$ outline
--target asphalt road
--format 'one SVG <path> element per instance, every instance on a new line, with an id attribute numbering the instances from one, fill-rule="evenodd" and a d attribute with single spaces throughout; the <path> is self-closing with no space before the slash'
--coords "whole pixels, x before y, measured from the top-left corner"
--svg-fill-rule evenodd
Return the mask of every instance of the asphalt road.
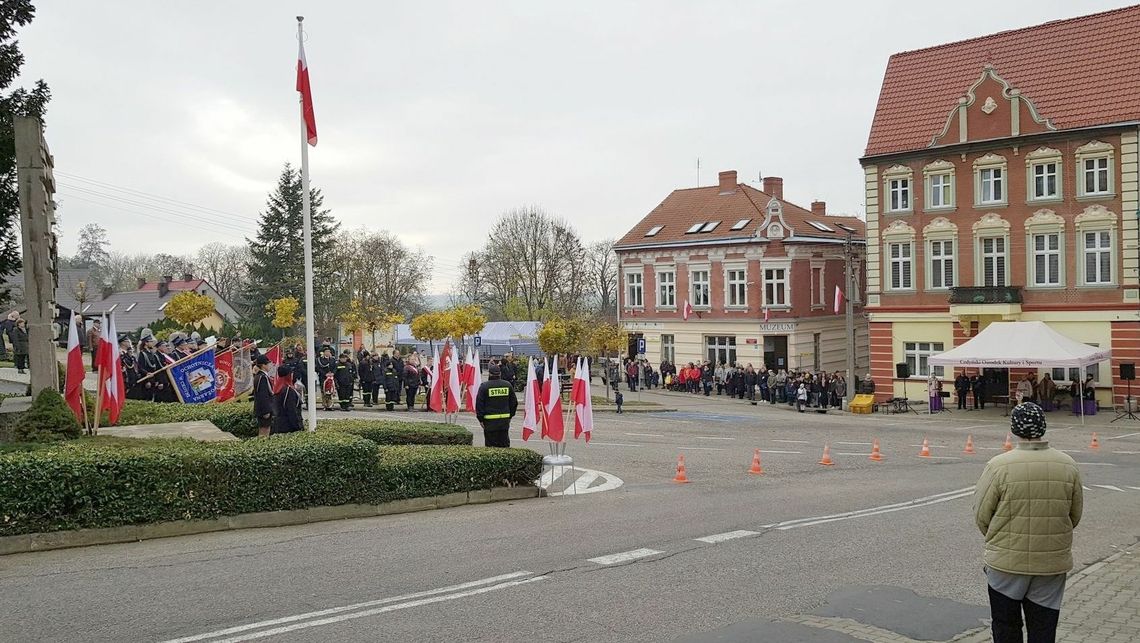
<path id="1" fill-rule="evenodd" d="M 972 523 L 970 492 L 987 458 L 1000 451 L 1006 421 L 977 414 L 873 417 L 803 414 L 743 403 L 645 394 L 679 409 L 677 413 L 599 414 L 593 442 L 568 446 L 578 465 L 595 472 L 580 494 L 397 516 L 215 534 L 0 558 L 0 641 L 228 641 L 260 639 L 283 641 L 512 641 L 809 640 L 773 619 L 801 613 L 854 613 L 887 621 L 891 629 L 943 640 L 976 625 L 986 613 L 980 537 Z M 1101 450 L 1088 450 L 1090 431 L 1055 413 L 1048 437 L 1056 447 L 1070 451 L 1081 466 L 1087 488 L 1085 518 L 1075 538 L 1078 564 L 1090 562 L 1138 540 L 1140 521 L 1140 425 L 1100 427 Z M 679 453 L 685 454 L 689 485 L 671 483 Z M 755 448 L 761 449 L 764 477 L 747 474 Z M 880 439 L 884 462 L 869 461 L 871 439 Z M 552 489 L 580 479 L 581 471 L 560 474 Z M 818 465 L 824 442 L 830 443 L 833 467 Z M 967 433 L 973 435 L 979 455 L 961 454 Z M 928 438 L 934 459 L 917 458 L 922 439 Z"/>

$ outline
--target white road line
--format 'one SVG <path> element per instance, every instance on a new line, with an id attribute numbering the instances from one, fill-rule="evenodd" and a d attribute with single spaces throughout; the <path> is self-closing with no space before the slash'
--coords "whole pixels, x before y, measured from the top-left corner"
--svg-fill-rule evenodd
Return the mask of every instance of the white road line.
<path id="1" fill-rule="evenodd" d="M 959 457 L 947 456 L 919 456 L 925 459 L 939 459 L 958 460 L 963 459 Z"/>
<path id="2" fill-rule="evenodd" d="M 616 443 L 599 442 L 593 441 L 595 442 L 588 443 L 592 446 L 606 446 L 629 447 L 640 447 L 645 446 L 640 444 Z"/>
<path id="3" fill-rule="evenodd" d="M 762 449 L 761 452 L 763 454 L 802 454 L 802 452 L 800 451 L 772 450 L 768 450 Z"/>
<path id="4" fill-rule="evenodd" d="M 1124 492 L 1124 490 L 1116 486 L 1110 485 L 1094 484 L 1093 486 L 1101 488 L 1115 491 L 1120 492 Z"/>
<path id="5" fill-rule="evenodd" d="M 545 472 L 544 471 L 538 482 L 538 486 L 542 488 L 548 488 L 570 468 L 567 467 L 553 467 Z"/>
<path id="6" fill-rule="evenodd" d="M 678 449 L 681 450 L 693 450 L 716 451 L 724 451 L 727 449 L 721 448 L 704 447 L 688 446 L 679 446 Z"/>
<path id="7" fill-rule="evenodd" d="M 747 530 L 738 530 L 729 532 L 693 539 L 693 540 L 710 544 L 714 544 L 730 540 L 752 536 L 760 534 L 759 532 Z"/>
<path id="8" fill-rule="evenodd" d="M 801 523 L 816 521 L 823 519 L 843 518 L 854 517 L 869 512 L 895 508 L 905 508 L 913 506 L 918 506 L 929 501 L 944 498 L 956 498 L 966 494 L 973 493 L 975 487 L 969 487 L 933 495 L 913 500 L 882 506 L 829 515 L 793 520 L 785 521 L 767 526 L 787 529 L 794 525 Z"/>
<path id="9" fill-rule="evenodd" d="M 1110 440 L 1119 439 L 1136 436 L 1140 435 L 1140 431 L 1132 433 L 1116 436 L 1106 437 L 1102 439 L 1106 440 Z"/>
<path id="10" fill-rule="evenodd" d="M 959 430 L 964 430 L 984 428 L 988 428 L 995 425 L 991 424 L 986 424 L 982 425 L 975 425 L 963 427 L 960 427 Z"/>
<path id="11" fill-rule="evenodd" d="M 658 434 L 638 433 L 626 432 L 625 435 L 635 437 L 649 437 L 662 438 L 666 436 L 662 434 Z"/>
<path id="12" fill-rule="evenodd" d="M 505 582 L 493 586 L 480 588 L 452 594 L 448 594 L 415 600 L 357 612 L 285 626 L 221 640 L 215 643 L 235 643 L 269 637 L 309 628 L 332 624 L 349 620 L 377 615 L 389 612 L 473 596 L 543 580 L 541 575 L 520 580 Z"/>
<path id="13" fill-rule="evenodd" d="M 165 641 L 164 643 L 187 643 L 278 625 L 390 603 L 394 603 L 458 591 L 532 575 L 531 571 L 516 572 L 442 588 L 360 603 L 300 614 L 228 628 L 198 635 Z"/>
<path id="14" fill-rule="evenodd" d="M 1075 463 L 1080 465 L 1095 466 L 1117 466 L 1112 463 L 1105 463 L 1079 462 Z"/>
<path id="15" fill-rule="evenodd" d="M 577 481 L 574 487 L 576 491 L 573 495 L 597 493 L 612 490 L 620 487 L 624 484 L 623 480 L 609 473 L 604 473 L 604 484 L 586 488 L 582 487 L 578 487 Z M 553 496 L 565 495 L 565 492 L 549 494 Z"/>
<path id="16" fill-rule="evenodd" d="M 786 530 L 860 518 L 928 506 L 961 498 L 972 496 L 974 491 L 970 490 L 956 494 L 932 499 L 922 502 L 913 501 L 909 503 L 905 503 L 901 506 L 887 506 L 880 508 L 875 508 L 850 515 L 823 518 L 786 526 L 776 526 L 780 530 Z"/>
<path id="17" fill-rule="evenodd" d="M 869 446 L 873 444 L 870 442 L 848 442 L 838 441 L 834 444 L 842 445 Z"/>
<path id="18" fill-rule="evenodd" d="M 563 495 L 571 495 L 584 491 L 589 488 L 592 483 L 602 476 L 599 472 L 591 470 L 584 470 L 582 474 L 571 486 L 571 488 L 564 490 Z"/>
<path id="19" fill-rule="evenodd" d="M 1140 454 L 1140 451 L 1113 451 L 1114 454 L 1124 454 L 1133 455 Z"/>
<path id="20" fill-rule="evenodd" d="M 977 449 L 984 450 L 992 450 L 996 451 L 999 450 L 1003 450 L 1003 447 L 976 447 Z"/>
<path id="21" fill-rule="evenodd" d="M 736 439 L 732 437 L 702 436 L 694 436 L 694 439 L 715 440 L 724 440 L 731 441 Z"/>
<path id="22" fill-rule="evenodd" d="M 773 442 L 783 443 L 800 444 L 813 444 L 809 441 L 798 440 L 794 440 L 772 439 Z"/>
<path id="23" fill-rule="evenodd" d="M 635 550 L 588 559 L 587 561 L 602 565 L 611 565 L 630 561 L 663 553 L 661 551 L 645 548 L 641 548 Z"/>
<path id="24" fill-rule="evenodd" d="M 842 452 L 837 452 L 836 455 L 845 456 L 870 456 L 870 453 L 862 453 Z"/>
<path id="25" fill-rule="evenodd" d="M 1140 487 L 1132 486 L 1127 486 L 1128 489 L 1136 490 L 1140 491 Z"/>
<path id="26" fill-rule="evenodd" d="M 1092 491 L 1092 488 L 1088 487 L 1089 486 L 1082 485 L 1082 489 L 1088 491 Z"/>
<path id="27" fill-rule="evenodd" d="M 1060 451 L 1066 453 L 1082 453 L 1085 451 L 1079 450 L 1075 450 L 1057 449 Z"/>

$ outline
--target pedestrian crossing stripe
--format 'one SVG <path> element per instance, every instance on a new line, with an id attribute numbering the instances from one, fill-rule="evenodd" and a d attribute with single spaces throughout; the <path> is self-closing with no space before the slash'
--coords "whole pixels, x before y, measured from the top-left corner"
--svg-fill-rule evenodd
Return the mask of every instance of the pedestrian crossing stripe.
<path id="1" fill-rule="evenodd" d="M 612 474 L 595 470 L 565 466 L 548 467 L 536 483 L 541 488 L 547 491 L 547 496 L 569 496 L 596 493 L 617 489 L 624 484 L 623 480 Z"/>

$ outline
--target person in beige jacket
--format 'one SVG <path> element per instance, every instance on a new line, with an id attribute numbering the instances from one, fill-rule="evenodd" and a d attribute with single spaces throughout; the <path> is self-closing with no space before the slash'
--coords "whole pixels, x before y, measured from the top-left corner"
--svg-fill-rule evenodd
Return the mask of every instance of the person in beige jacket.
<path id="1" fill-rule="evenodd" d="M 975 521 L 986 542 L 984 559 L 991 610 L 994 643 L 1021 642 L 1023 619 L 1029 643 L 1054 643 L 1067 573 L 1074 567 L 1071 550 L 1073 531 L 1081 519 L 1083 504 L 1082 484 L 1078 467 L 1070 456 L 1049 446 L 1042 438 L 1046 428 L 1045 412 L 1033 402 L 1019 404 L 1011 413 L 1011 432 L 1020 439 L 1019 446 L 990 460 L 977 484 L 975 492 Z"/>

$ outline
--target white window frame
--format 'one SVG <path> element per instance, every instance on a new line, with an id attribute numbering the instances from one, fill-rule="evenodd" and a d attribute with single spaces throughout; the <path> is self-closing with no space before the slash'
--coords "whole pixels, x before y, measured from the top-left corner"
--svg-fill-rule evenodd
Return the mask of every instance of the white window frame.
<path id="1" fill-rule="evenodd" d="M 1010 252 L 1008 235 L 984 235 L 978 237 L 976 250 L 978 257 L 979 269 L 977 275 L 978 286 L 985 287 L 1007 287 L 1010 282 Z M 986 284 L 986 266 L 989 260 L 993 260 L 994 283 Z M 994 242 L 991 245 L 992 251 L 986 251 L 986 241 Z M 999 258 L 1001 270 L 1001 280 L 998 279 Z"/>
<path id="2" fill-rule="evenodd" d="M 956 194 L 955 167 L 953 163 L 940 159 L 924 167 L 924 210 L 933 212 L 950 211 L 956 209 Z M 934 198 L 936 194 L 947 197 L 936 204 Z M 935 187 L 935 178 L 939 181 L 940 185 Z"/>
<path id="3" fill-rule="evenodd" d="M 661 354 L 661 359 L 667 361 L 672 364 L 675 363 L 676 350 L 675 335 L 671 334 L 660 334 Z"/>
<path id="4" fill-rule="evenodd" d="M 659 309 L 676 310 L 676 272 L 674 267 L 666 267 L 656 269 L 656 307 Z M 669 275 L 669 280 L 663 279 L 663 275 Z M 668 294 L 667 301 L 663 294 Z"/>
<path id="5" fill-rule="evenodd" d="M 780 265 L 776 266 L 768 266 L 763 269 L 764 280 L 762 293 L 764 307 L 770 309 L 791 309 L 791 303 L 789 278 L 790 274 L 790 265 Z M 769 286 L 772 286 L 772 297 L 769 296 Z"/>
<path id="6" fill-rule="evenodd" d="M 1066 243 L 1065 219 L 1050 209 L 1039 209 L 1025 221 L 1026 245 L 1026 289 L 1058 289 L 1065 288 L 1067 283 L 1066 258 Z M 1045 254 L 1045 268 L 1048 273 L 1048 257 L 1056 254 L 1058 258 L 1058 282 L 1037 284 L 1038 272 L 1036 262 L 1038 254 Z M 1040 253 L 1036 249 L 1036 238 L 1041 235 L 1056 235 L 1058 243 L 1057 250 L 1048 249 L 1048 241 L 1046 238 L 1046 249 Z"/>
<path id="7" fill-rule="evenodd" d="M 1089 286 L 1107 286 L 1113 284 L 1114 263 L 1115 255 L 1111 230 L 1101 229 L 1097 230 L 1085 230 L 1081 232 L 1081 258 L 1084 268 L 1082 285 Z M 1094 265 L 1095 274 L 1090 279 L 1090 273 L 1088 269 L 1090 257 Z M 1103 276 L 1105 267 L 1109 270 L 1107 280 Z M 1090 242 L 1094 245 L 1090 248 Z"/>
<path id="8" fill-rule="evenodd" d="M 1077 274 L 1076 286 L 1080 288 L 1110 288 L 1116 286 L 1120 279 L 1118 263 L 1120 259 L 1118 220 L 1118 216 L 1101 205 L 1091 205 L 1075 218 L 1075 247 Z M 1108 264 L 1110 269 L 1110 281 L 1090 281 L 1087 274 L 1086 257 L 1086 234 L 1108 232 L 1109 245 L 1107 249 L 1109 254 Z"/>
<path id="9" fill-rule="evenodd" d="M 708 310 L 711 308 L 711 286 L 710 267 L 706 265 L 705 266 L 691 267 L 689 273 L 689 289 L 690 297 L 689 302 L 693 309 Z M 703 275 L 703 280 L 698 280 L 696 275 Z M 703 291 L 698 288 L 703 283 Z M 703 295 L 703 302 L 701 297 L 698 295 Z"/>
<path id="10" fill-rule="evenodd" d="M 928 379 L 932 368 L 936 377 L 942 378 L 946 376 L 944 366 L 930 366 L 929 357 L 944 352 L 944 342 L 903 341 L 903 352 L 904 360 L 910 368 L 910 379 Z"/>
<path id="11" fill-rule="evenodd" d="M 714 366 L 719 363 L 731 364 L 738 362 L 738 356 L 736 339 L 736 335 L 707 335 L 704 337 L 705 357 L 709 357 L 709 352 L 712 351 L 714 355 L 712 361 Z M 719 359 L 723 352 L 724 360 Z"/>
<path id="12" fill-rule="evenodd" d="M 975 185 L 974 196 L 975 207 L 1000 207 L 1008 204 L 1009 192 L 1009 179 L 1007 163 L 1005 157 L 990 153 L 974 161 L 974 181 Z M 991 196 L 995 179 L 1000 182 L 1000 198 L 982 199 L 986 183 L 985 174 L 990 173 L 990 182 Z M 1000 171 L 1000 177 L 995 177 L 993 171 Z"/>
<path id="13" fill-rule="evenodd" d="M 1030 264 L 1031 284 L 1033 288 L 1056 288 L 1064 285 L 1063 274 L 1063 233 L 1055 231 L 1039 231 L 1031 234 L 1029 250 L 1031 255 Z M 1055 282 L 1050 280 L 1050 259 L 1054 260 L 1057 266 Z M 1043 266 L 1039 269 L 1037 258 L 1043 259 Z M 1050 241 L 1056 241 L 1056 248 L 1050 248 Z M 1038 248 L 1039 239 L 1042 243 L 1043 248 Z M 1043 269 L 1044 275 L 1040 274 Z"/>
<path id="14" fill-rule="evenodd" d="M 914 241 L 907 240 L 905 241 L 891 241 L 886 244 L 886 254 L 888 262 L 888 277 L 889 291 L 914 291 Z M 898 264 L 898 281 L 895 280 L 895 268 Z M 898 251 L 896 257 L 896 247 Z"/>
<path id="15" fill-rule="evenodd" d="M 626 270 L 624 273 L 626 287 L 625 291 L 626 301 L 625 299 L 626 308 L 635 309 L 644 309 L 644 270 Z"/>
<path id="16" fill-rule="evenodd" d="M 1061 151 L 1053 148 L 1041 147 L 1025 155 L 1026 167 L 1026 201 L 1030 203 L 1038 203 L 1059 202 L 1063 200 L 1064 190 L 1064 178 L 1063 155 Z M 1053 194 L 1039 196 L 1036 191 L 1037 168 L 1050 165 L 1054 165 L 1055 190 Z"/>
<path id="17" fill-rule="evenodd" d="M 824 308 L 826 299 L 825 286 L 824 287 L 825 279 L 824 265 L 813 261 L 810 265 L 810 270 L 811 280 L 810 289 L 812 294 L 811 303 L 812 310 Z"/>
<path id="18" fill-rule="evenodd" d="M 727 264 L 724 270 L 725 293 L 724 304 L 726 309 L 746 309 L 748 305 L 747 266 L 743 264 Z"/>
<path id="19" fill-rule="evenodd" d="M 885 171 L 883 175 L 884 212 L 891 214 L 903 214 L 913 212 L 914 205 L 913 194 L 913 170 L 909 167 L 901 165 L 895 165 Z M 899 200 L 897 207 L 892 202 L 897 193 Z M 905 207 L 900 201 L 906 200 Z"/>
<path id="20" fill-rule="evenodd" d="M 1094 140 L 1076 149 L 1076 193 L 1078 199 L 1098 200 L 1115 197 L 1116 192 L 1115 175 L 1115 148 L 1111 144 L 1100 141 Z M 1106 164 L 1107 184 L 1105 191 L 1095 191 L 1091 192 L 1086 190 L 1086 182 L 1089 171 L 1086 166 L 1089 161 L 1098 162 L 1103 160 Z M 1102 169 L 1098 167 L 1092 171 L 1099 173 Z"/>
<path id="21" fill-rule="evenodd" d="M 935 291 L 949 290 L 957 284 L 957 239 L 948 237 L 926 239 L 928 263 L 927 276 L 927 289 Z M 935 284 L 935 276 L 941 278 L 942 284 Z M 948 253 L 945 248 L 946 244 L 951 244 Z M 949 274 L 946 273 L 949 267 Z M 949 261 L 949 266 L 945 265 Z"/>

